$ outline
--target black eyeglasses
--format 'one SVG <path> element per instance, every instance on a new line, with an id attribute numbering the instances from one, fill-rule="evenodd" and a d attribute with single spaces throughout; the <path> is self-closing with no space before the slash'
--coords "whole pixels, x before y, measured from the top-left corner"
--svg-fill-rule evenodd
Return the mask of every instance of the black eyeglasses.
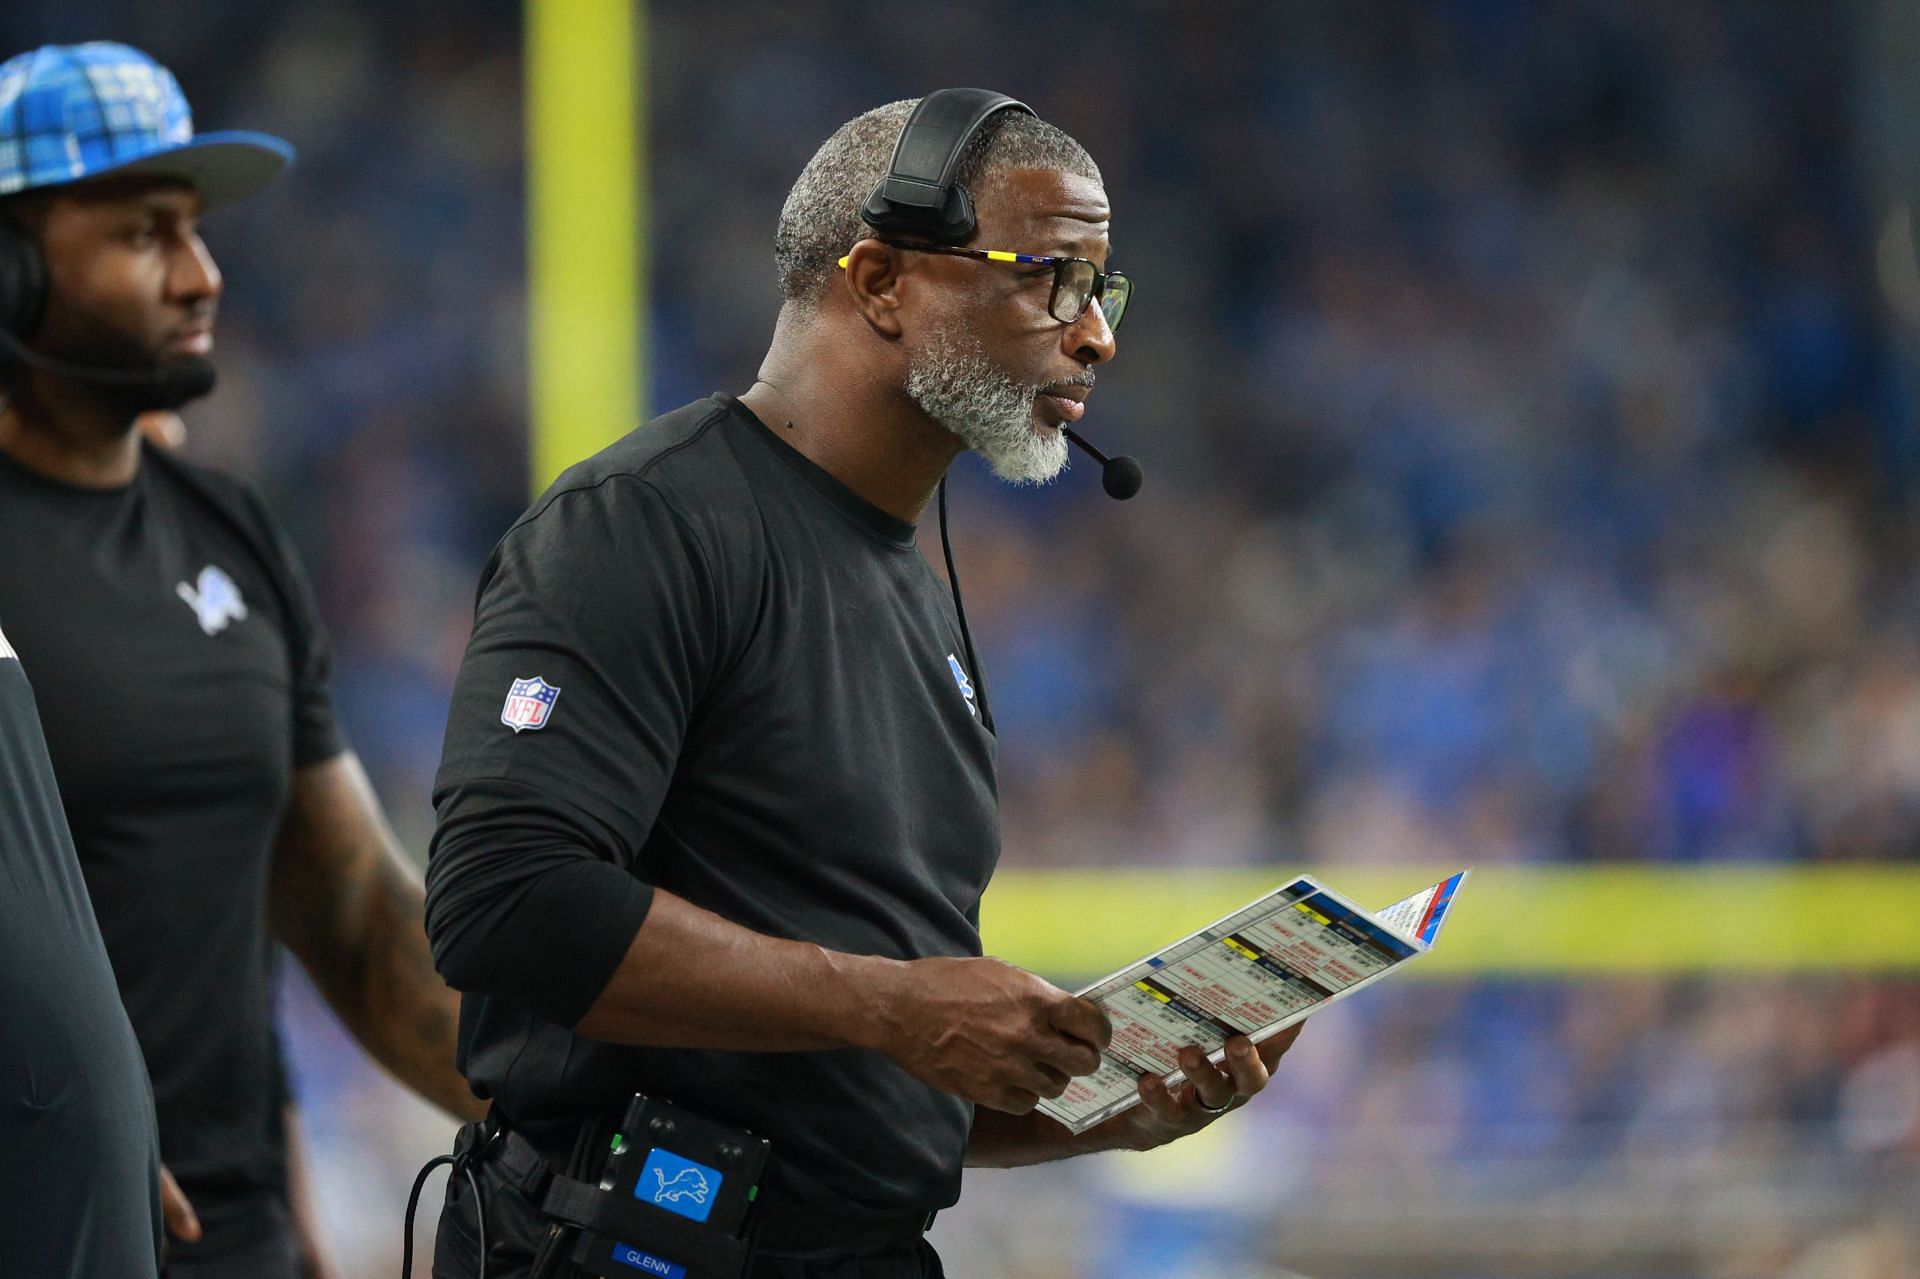
<path id="1" fill-rule="evenodd" d="M 1095 263 L 1085 258 L 1022 254 L 1013 252 L 901 242 L 884 239 L 880 242 L 899 249 L 1006 263 L 1053 267 L 1053 281 L 1047 312 L 1060 323 L 1072 325 L 1080 319 L 1097 296 L 1109 329 L 1117 332 L 1129 303 L 1132 280 L 1120 271 L 1100 271 Z M 848 256 L 837 263 L 844 270 Z"/>

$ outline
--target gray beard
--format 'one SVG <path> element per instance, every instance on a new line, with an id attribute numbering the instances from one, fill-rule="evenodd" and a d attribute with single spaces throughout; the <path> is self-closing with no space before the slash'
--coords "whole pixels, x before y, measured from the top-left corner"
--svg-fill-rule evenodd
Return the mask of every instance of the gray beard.
<path id="1" fill-rule="evenodd" d="M 996 477 L 1014 485 L 1042 485 L 1054 479 L 1068 465 L 1068 441 L 1059 430 L 1044 433 L 1037 428 L 1032 414 L 1041 386 L 1018 383 L 991 364 L 977 338 L 943 328 L 913 360 L 905 385 L 906 394 L 934 421 L 946 429 L 987 462 Z"/>

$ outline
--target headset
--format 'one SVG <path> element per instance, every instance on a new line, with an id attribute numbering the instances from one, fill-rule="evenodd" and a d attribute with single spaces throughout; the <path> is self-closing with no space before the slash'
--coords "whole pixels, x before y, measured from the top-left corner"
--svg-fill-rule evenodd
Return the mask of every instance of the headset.
<path id="1" fill-rule="evenodd" d="M 912 234 L 943 244 L 959 244 L 971 238 L 978 226 L 970 191 L 956 180 L 959 162 L 967 146 L 987 120 L 1000 111 L 1011 110 L 1038 117 L 1029 106 L 1006 95 L 976 88 L 950 88 L 930 92 L 919 101 L 900 133 L 888 171 L 877 183 L 860 210 L 863 221 L 880 234 Z M 991 733 L 994 723 L 966 618 L 948 532 L 945 476 L 938 488 L 938 508 L 943 554 L 981 720 Z"/>
<path id="2" fill-rule="evenodd" d="M 969 143 L 989 119 L 1003 110 L 1038 116 L 1028 105 L 1006 95 L 978 88 L 952 88 L 934 91 L 921 98 L 902 129 L 887 173 L 879 180 L 860 209 L 862 220 L 878 234 L 912 234 L 940 244 L 959 245 L 970 239 L 978 228 L 971 192 L 957 180 L 957 169 Z M 969 668 L 978 697 L 978 712 L 984 725 L 993 732 L 993 719 L 967 623 L 948 532 L 945 476 L 938 488 L 938 510 L 943 553 Z M 1135 458 L 1107 456 L 1063 425 L 1061 432 L 1102 466 L 1102 485 L 1111 498 L 1131 499 L 1141 486 L 1142 470 Z"/>
<path id="3" fill-rule="evenodd" d="M 1003 94 L 974 87 L 936 90 L 920 100 L 901 130 L 888 171 L 877 183 L 861 208 L 861 219 L 878 234 L 912 234 L 941 244 L 958 245 L 972 238 L 977 228 L 977 218 L 970 191 L 957 180 L 957 169 L 969 143 L 990 118 L 1000 111 L 1015 111 L 1039 118 L 1027 104 Z M 1135 496 L 1143 482 L 1141 465 L 1131 457 L 1109 457 L 1064 424 L 1062 434 L 1102 467 L 1102 485 L 1109 496 L 1122 501 Z"/>
<path id="4" fill-rule="evenodd" d="M 23 342 L 37 326 L 46 306 L 48 291 L 48 273 L 44 257 L 38 244 L 15 224 L 11 217 L 0 211 L 0 330 Z"/>
<path id="5" fill-rule="evenodd" d="M 129 369 L 57 359 L 32 349 L 27 342 L 44 317 L 50 294 L 50 275 L 41 246 L 0 207 L 0 376 L 15 364 L 30 366 L 62 378 L 98 387 L 128 389 L 152 400 L 146 407 L 173 407 L 209 393 L 217 379 L 211 363 L 199 358 L 152 369 Z"/>
<path id="6" fill-rule="evenodd" d="M 990 117 L 1006 109 L 1038 117 L 1028 105 L 1004 94 L 972 87 L 936 90 L 922 98 L 903 127 L 887 174 L 878 182 L 860 210 L 863 221 L 882 234 L 912 233 L 942 244 L 961 244 L 973 235 L 978 224 L 970 192 L 956 180 L 960 160 L 968 144 Z"/>

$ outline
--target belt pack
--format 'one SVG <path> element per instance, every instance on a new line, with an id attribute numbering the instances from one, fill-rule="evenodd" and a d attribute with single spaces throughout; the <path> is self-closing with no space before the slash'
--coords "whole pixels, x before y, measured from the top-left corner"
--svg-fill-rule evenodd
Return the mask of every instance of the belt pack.
<path id="1" fill-rule="evenodd" d="M 778 1192 L 762 1194 L 771 1144 L 745 1130 L 722 1125 L 657 1098 L 635 1094 L 617 1128 L 604 1118 L 575 1129 L 571 1155 L 545 1152 L 495 1113 L 460 1130 L 453 1153 L 432 1159 L 416 1178 L 406 1211 L 403 1276 L 411 1277 L 412 1223 L 421 1187 L 433 1167 L 449 1163 L 454 1177 L 465 1177 L 474 1196 L 481 1258 L 477 1279 L 486 1279 L 486 1212 L 474 1168 L 482 1164 L 552 1224 L 532 1268 L 531 1279 L 554 1279 L 564 1264 L 604 1279 L 740 1279 L 755 1256 L 830 1257 L 876 1253 L 909 1244 L 930 1228 L 934 1213 L 848 1217 L 786 1201 Z"/>
<path id="2" fill-rule="evenodd" d="M 745 1130 L 723 1125 L 656 1098 L 635 1094 L 611 1139 L 597 1183 L 561 1174 L 521 1135 L 506 1131 L 498 1154 L 499 1166 L 520 1193 L 560 1227 L 556 1241 L 574 1267 L 607 1279 L 740 1279 L 750 1262 L 752 1218 L 771 1144 Z"/>
<path id="3" fill-rule="evenodd" d="M 535 1276 L 550 1276 L 562 1262 L 603 1279 L 742 1279 L 751 1259 L 755 1203 L 771 1144 L 747 1131 L 722 1125 L 660 1100 L 635 1093 L 617 1130 L 597 1129 L 608 1150 L 604 1159 L 593 1158 L 579 1145 L 562 1171 L 520 1134 L 507 1128 L 496 1109 L 485 1121 L 461 1128 L 453 1154 L 438 1156 L 421 1169 L 408 1198 L 402 1279 L 411 1279 L 414 1214 L 425 1178 L 440 1164 L 450 1165 L 453 1178 L 465 1177 L 474 1196 L 479 1256 L 477 1279 L 485 1279 L 488 1247 L 485 1205 L 473 1168 L 487 1163 L 553 1225 L 532 1269 Z M 597 1183 L 570 1174 L 589 1174 L 595 1165 L 601 1170 Z M 595 1135 L 591 1125 L 580 1137 Z"/>

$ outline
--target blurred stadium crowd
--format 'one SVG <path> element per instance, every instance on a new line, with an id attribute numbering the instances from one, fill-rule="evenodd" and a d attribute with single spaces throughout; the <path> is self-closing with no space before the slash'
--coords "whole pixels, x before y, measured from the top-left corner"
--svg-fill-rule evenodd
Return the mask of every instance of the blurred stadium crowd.
<path id="1" fill-rule="evenodd" d="M 954 489 L 955 545 L 1002 735 L 1006 865 L 1809 861 L 1913 861 L 1920 853 L 1919 350 L 1875 278 L 1882 217 L 1861 141 L 1860 7 L 1743 1 L 1693 5 L 1506 0 L 1166 6 L 1126 0 L 1084 20 L 1008 0 L 941 10 L 807 0 L 650 6 L 653 406 L 748 384 L 776 312 L 770 233 L 787 185 L 825 134 L 864 107 L 956 81 L 1006 89 L 1079 136 L 1103 167 L 1115 206 L 1114 257 L 1138 282 L 1125 343 L 1089 407 L 1091 437 L 1147 464 L 1143 496 L 1111 505 L 1084 465 L 1046 492 L 1009 492 L 964 463 Z M 957 1274 L 1100 1274 L 1103 1249 L 1174 1257 L 1172 1273 L 1272 1274 L 1245 1258 L 1270 1255 L 1314 1273 L 1897 1277 L 1920 1273 L 1920 989 L 1908 981 L 1751 979 L 1423 984 L 1354 1002 L 1302 1038 L 1285 1092 L 1214 1166 L 1258 1171 L 1236 1214 L 1157 1218 L 1109 1171 L 975 1179 L 946 1243 Z M 175 68 L 204 127 L 261 127 L 302 148 L 294 178 L 207 229 L 228 278 L 218 396 L 189 413 L 192 453 L 254 476 L 292 527 L 323 594 L 343 718 L 410 846 L 424 851 L 430 783 L 479 563 L 527 498 L 518 6 L 443 1 L 29 0 L 0 12 L 5 49 L 103 35 L 141 43 Z M 288 1013 L 328 1199 L 356 1256 L 385 1258 L 398 1240 L 388 1154 L 410 1140 L 393 1101 L 294 986 Z M 1033 1234 L 1063 1193 L 1094 1194 L 1129 1226 Z M 1637 1245 L 1582 1241 L 1583 1210 L 1635 1222 Z M 1444 1241 L 1507 1220 L 1510 1255 Z"/>

